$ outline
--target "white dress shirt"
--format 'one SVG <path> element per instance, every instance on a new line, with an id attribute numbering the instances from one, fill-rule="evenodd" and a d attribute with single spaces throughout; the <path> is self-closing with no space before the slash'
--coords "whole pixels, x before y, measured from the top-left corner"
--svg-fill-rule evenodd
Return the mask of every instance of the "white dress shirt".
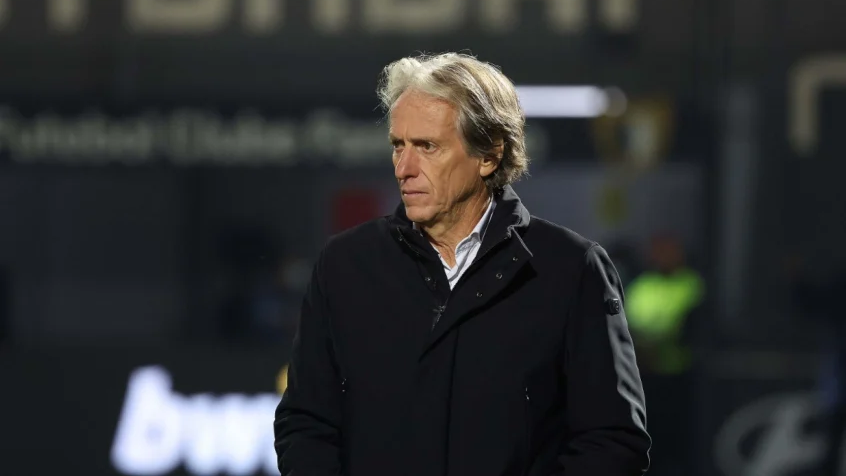
<path id="1" fill-rule="evenodd" d="M 450 267 L 439 252 L 438 255 L 443 265 L 451 289 L 453 289 L 461 277 L 474 261 L 480 249 L 486 228 L 495 207 L 495 201 L 491 198 L 488 206 L 485 212 L 471 233 L 456 246 L 455 253 L 455 265 Z M 417 224 L 415 223 L 413 228 L 417 229 Z"/>

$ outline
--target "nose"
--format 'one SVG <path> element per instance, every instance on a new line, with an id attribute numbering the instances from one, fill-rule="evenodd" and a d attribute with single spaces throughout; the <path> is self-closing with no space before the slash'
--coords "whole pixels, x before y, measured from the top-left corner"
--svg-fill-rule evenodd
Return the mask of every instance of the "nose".
<path id="1" fill-rule="evenodd" d="M 395 177 L 401 181 L 415 177 L 419 174 L 419 160 L 412 147 L 406 147 L 399 153 L 395 167 Z"/>

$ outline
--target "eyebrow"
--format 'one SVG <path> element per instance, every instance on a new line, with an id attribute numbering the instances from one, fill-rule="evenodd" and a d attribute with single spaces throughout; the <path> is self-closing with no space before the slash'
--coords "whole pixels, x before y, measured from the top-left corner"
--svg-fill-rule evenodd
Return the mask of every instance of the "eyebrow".
<path id="1" fill-rule="evenodd" d="M 439 140 L 433 137 L 422 136 L 420 137 L 409 138 L 409 142 L 414 143 L 429 142 L 433 143 L 437 143 Z M 390 143 L 394 144 L 395 143 L 402 142 L 402 139 L 393 135 L 394 134 L 389 134 L 389 139 Z"/>

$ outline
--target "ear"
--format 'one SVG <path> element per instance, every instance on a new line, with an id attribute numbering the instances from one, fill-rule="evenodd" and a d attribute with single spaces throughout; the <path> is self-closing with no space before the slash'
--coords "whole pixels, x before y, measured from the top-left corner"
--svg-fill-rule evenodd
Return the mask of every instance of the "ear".
<path id="1" fill-rule="evenodd" d="M 480 177 L 486 178 L 495 172 L 498 168 L 503 156 L 504 148 L 503 143 L 501 142 L 495 144 L 490 153 L 482 157 L 480 164 Z"/>

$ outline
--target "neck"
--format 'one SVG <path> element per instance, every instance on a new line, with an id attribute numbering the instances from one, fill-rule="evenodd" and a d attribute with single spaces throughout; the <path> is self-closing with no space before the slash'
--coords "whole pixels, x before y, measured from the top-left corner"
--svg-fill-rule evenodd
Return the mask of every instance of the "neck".
<path id="1" fill-rule="evenodd" d="M 460 241 L 467 237 L 473 230 L 484 214 L 492 198 L 486 188 L 482 192 L 475 194 L 470 198 L 457 205 L 453 212 L 436 223 L 422 226 L 421 229 L 449 266 L 455 266 L 455 249 Z"/>

